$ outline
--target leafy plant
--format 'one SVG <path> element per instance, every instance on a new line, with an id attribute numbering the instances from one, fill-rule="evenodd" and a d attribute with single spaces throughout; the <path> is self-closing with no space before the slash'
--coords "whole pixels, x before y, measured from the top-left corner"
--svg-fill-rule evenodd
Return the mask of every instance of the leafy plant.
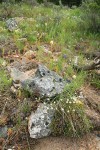
<path id="1" fill-rule="evenodd" d="M 56 111 L 54 115 L 54 118 L 51 125 L 51 128 L 53 132 L 53 134 L 59 135 L 63 134 L 64 135 L 75 137 L 76 135 L 77 137 L 83 135 L 85 133 L 89 132 L 90 128 L 91 128 L 91 124 L 89 120 L 87 118 L 84 112 L 84 105 L 81 101 L 77 100 L 69 99 L 65 98 L 67 99 L 60 99 L 55 105 Z"/>
<path id="2" fill-rule="evenodd" d="M 93 0 L 94 1 L 85 1 L 87 2 L 83 3 L 82 8 L 83 12 L 81 16 L 82 20 L 82 22 L 81 26 L 87 30 L 88 31 L 96 33 L 100 32 L 100 18 L 99 20 L 100 16 L 100 4 L 99 6 L 97 2 Z"/>
<path id="3" fill-rule="evenodd" d="M 75 92 L 83 85 L 84 81 L 83 73 L 81 73 L 77 78 L 76 80 L 71 83 L 65 88 L 63 93 L 58 97 L 54 100 L 52 104 L 55 110 L 56 110 L 54 116 L 51 126 L 51 128 L 53 132 L 53 134 L 59 135 L 64 134 L 62 135 L 73 136 L 80 136 L 84 134 L 85 133 L 89 132 L 90 128 L 91 128 L 91 124 L 87 117 L 86 117 L 84 109 L 84 103 L 76 97 L 75 96 Z"/>
<path id="4" fill-rule="evenodd" d="M 7 88 L 11 85 L 12 81 L 11 77 L 10 79 L 9 76 L 7 74 L 6 70 L 4 69 L 2 65 L 4 61 L 3 59 L 0 59 L 0 89 L 1 91 Z"/>
<path id="5" fill-rule="evenodd" d="M 12 16 L 13 12 L 13 8 L 12 4 L 8 2 L 4 2 L 2 5 L 1 10 L 2 8 L 2 17 L 4 18 L 8 18 Z"/>
<path id="6" fill-rule="evenodd" d="M 6 88 L 7 88 L 11 85 L 12 81 L 13 80 L 9 78 L 6 73 L 5 70 L 1 69 L 0 72 L 0 89 L 3 90 Z"/>

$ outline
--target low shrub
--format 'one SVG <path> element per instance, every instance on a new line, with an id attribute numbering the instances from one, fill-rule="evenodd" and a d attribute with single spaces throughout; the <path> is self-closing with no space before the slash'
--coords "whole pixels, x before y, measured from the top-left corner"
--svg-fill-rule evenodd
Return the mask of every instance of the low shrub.
<path id="1" fill-rule="evenodd" d="M 69 99 L 65 98 L 67 99 L 60 99 L 58 103 L 55 104 L 56 111 L 54 115 L 54 118 L 52 122 L 51 127 L 53 131 L 53 134 L 56 135 L 63 135 L 61 134 L 66 135 L 72 137 L 78 137 L 83 135 L 84 134 L 89 132 L 91 125 L 90 121 L 89 121 L 84 112 L 84 105 L 80 100 L 76 100 L 72 98 L 73 99 Z"/>
<path id="2" fill-rule="evenodd" d="M 53 120 L 51 124 L 51 128 L 53 132 L 54 135 L 66 135 L 72 137 L 78 137 L 83 135 L 84 134 L 89 132 L 91 127 L 91 122 L 90 122 L 85 114 L 85 110 L 84 103 L 76 96 L 75 95 L 75 91 L 79 89 L 79 87 L 81 87 L 84 82 L 84 78 L 83 74 L 81 73 L 74 82 L 70 83 L 65 89 L 63 93 L 57 98 L 56 98 L 52 104 L 54 107 L 56 111 L 55 112 Z M 83 78 L 81 77 L 83 76 Z"/>
<path id="3" fill-rule="evenodd" d="M 100 32 L 100 18 L 99 20 L 100 16 L 100 5 L 98 5 L 98 0 L 97 2 L 93 0 L 91 1 L 92 0 L 88 1 L 90 0 L 86 1 L 85 4 L 84 2 L 81 8 L 82 9 L 81 22 L 81 27 L 84 27 L 82 28 L 89 32 L 93 32 L 96 33 Z"/>
<path id="4" fill-rule="evenodd" d="M 12 81 L 11 77 L 10 79 L 9 76 L 6 71 L 2 65 L 4 62 L 4 60 L 2 59 L 0 59 L 0 91 L 2 91 L 9 87 L 11 85 Z"/>

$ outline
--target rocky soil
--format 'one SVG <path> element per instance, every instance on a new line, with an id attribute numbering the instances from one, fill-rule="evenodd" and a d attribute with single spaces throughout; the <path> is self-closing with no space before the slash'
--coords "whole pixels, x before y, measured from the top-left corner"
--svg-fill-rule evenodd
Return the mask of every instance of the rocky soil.
<path id="1" fill-rule="evenodd" d="M 33 47 L 33 49 L 28 51 L 23 52 L 23 54 L 18 54 L 18 48 L 14 45 L 13 40 L 10 39 L 6 42 L 1 42 L 1 47 L 5 47 L 5 52 L 3 57 L 0 50 L 0 56 L 4 58 L 9 64 L 3 64 L 3 66 L 12 79 L 12 86 L 2 91 L 0 89 L 0 149 L 3 150 L 28 150 L 26 149 L 33 150 L 91 150 L 99 150 L 100 148 L 100 91 L 92 87 L 91 85 L 87 84 L 77 92 L 78 95 L 85 105 L 85 111 L 88 117 L 92 121 L 93 129 L 91 133 L 80 138 L 56 137 L 51 136 L 44 138 L 43 137 L 50 135 L 50 129 L 48 129 L 48 124 L 50 124 L 52 119 L 53 113 L 52 107 L 48 107 L 42 102 L 47 102 L 49 106 L 50 100 L 55 96 L 61 93 L 64 88 L 65 84 L 71 84 L 69 79 L 64 80 L 62 76 L 58 75 L 55 70 L 52 71 L 47 68 L 43 63 L 38 61 L 36 48 Z M 51 53 L 48 49 L 44 47 L 44 51 L 45 57 L 48 55 L 56 60 L 60 52 Z M 12 23 L 9 27 L 9 21 L 8 24 L 8 29 L 12 32 L 12 26 L 14 31 L 17 27 L 17 23 L 12 20 L 11 19 Z M 8 52 L 9 46 L 12 50 L 11 53 Z M 43 139 L 35 139 L 37 138 L 41 138 Z M 24 38 L 20 40 L 25 40 Z"/>

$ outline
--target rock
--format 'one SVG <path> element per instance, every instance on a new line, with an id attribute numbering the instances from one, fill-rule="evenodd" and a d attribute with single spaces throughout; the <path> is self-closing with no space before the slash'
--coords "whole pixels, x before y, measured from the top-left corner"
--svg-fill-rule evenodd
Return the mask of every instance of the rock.
<path id="1" fill-rule="evenodd" d="M 11 76 L 14 82 L 18 84 L 20 81 L 21 80 L 23 79 L 25 74 L 23 73 L 25 72 L 21 72 L 19 69 L 15 68 L 11 68 Z"/>
<path id="2" fill-rule="evenodd" d="M 13 18 L 11 18 L 6 21 L 6 25 L 9 31 L 13 31 L 17 29 L 18 27 L 16 20 Z"/>
<path id="3" fill-rule="evenodd" d="M 24 57 L 29 58 L 27 59 L 32 59 L 36 57 L 34 52 L 31 50 L 27 51 L 24 55 Z"/>
<path id="4" fill-rule="evenodd" d="M 3 138 L 7 137 L 7 129 L 8 131 L 7 126 L 0 126 L 0 138 Z"/>
<path id="5" fill-rule="evenodd" d="M 47 97 L 50 98 L 55 96 L 61 93 L 63 90 L 65 86 L 68 82 L 65 82 L 64 79 L 55 72 L 54 71 L 50 71 L 48 68 L 41 64 L 37 66 L 39 67 L 38 68 L 35 74 L 35 76 L 32 76 L 26 80 L 24 80 L 21 84 L 22 88 L 23 88 L 28 91 L 35 96 L 42 98 L 44 97 L 47 98 Z"/>
<path id="6" fill-rule="evenodd" d="M 51 133 L 50 125 L 53 118 L 54 112 L 53 107 L 48 104 L 49 105 L 45 104 L 39 104 L 39 105 L 36 111 L 35 110 L 35 114 L 33 111 L 29 119 L 28 127 L 29 133 L 31 138 L 35 138 L 36 139 L 45 137 L 50 135 Z"/>
<path id="7" fill-rule="evenodd" d="M 25 57 L 20 61 L 17 61 L 13 63 L 9 66 L 8 65 L 8 69 L 10 73 L 10 75 L 13 81 L 13 85 L 15 88 L 19 88 L 19 87 L 23 89 L 28 91 L 29 92 L 34 96 L 42 98 L 51 98 L 61 93 L 63 90 L 66 84 L 71 83 L 67 80 L 65 80 L 55 72 L 50 70 L 45 66 L 41 64 L 38 65 L 37 63 L 32 60 L 28 60 L 28 62 Z"/>
<path id="8" fill-rule="evenodd" d="M 13 84 L 15 88 L 18 87 L 16 88 L 20 87 L 20 83 L 24 80 L 28 79 L 29 78 L 34 74 L 35 74 L 35 73 L 37 66 L 36 62 L 30 61 L 31 60 L 27 61 L 27 60 L 23 58 L 21 61 L 16 61 L 11 64 L 7 68 L 13 81 Z"/>

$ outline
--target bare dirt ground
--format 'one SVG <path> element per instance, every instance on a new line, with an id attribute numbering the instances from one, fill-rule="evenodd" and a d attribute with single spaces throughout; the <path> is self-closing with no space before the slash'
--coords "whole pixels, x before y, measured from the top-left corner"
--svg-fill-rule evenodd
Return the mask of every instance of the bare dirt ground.
<path id="1" fill-rule="evenodd" d="M 31 150 L 100 150 L 100 139 L 95 136 L 96 135 L 91 134 L 89 135 L 87 135 L 80 139 L 77 139 L 73 138 L 73 139 L 62 137 L 50 137 L 43 139 L 38 140 L 38 142 L 35 146 L 34 144 L 34 149 Z"/>

